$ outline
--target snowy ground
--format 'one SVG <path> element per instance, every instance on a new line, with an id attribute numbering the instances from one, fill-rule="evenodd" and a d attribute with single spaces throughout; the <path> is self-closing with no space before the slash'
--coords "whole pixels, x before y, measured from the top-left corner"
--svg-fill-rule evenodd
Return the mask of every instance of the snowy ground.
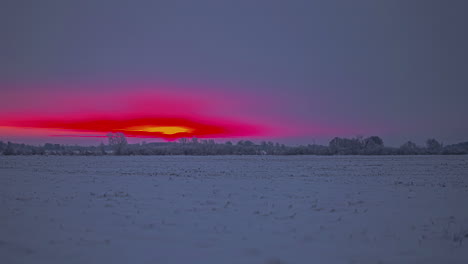
<path id="1" fill-rule="evenodd" d="M 299 156 L 285 157 L 243 156 L 190 157 L 186 156 L 160 157 L 44 157 L 37 156 L 15 157 L 0 156 L 0 263 L 217 263 L 258 263 L 262 264 L 297 263 L 468 263 L 468 156 L 366 157 L 335 156 L 331 157 Z"/>

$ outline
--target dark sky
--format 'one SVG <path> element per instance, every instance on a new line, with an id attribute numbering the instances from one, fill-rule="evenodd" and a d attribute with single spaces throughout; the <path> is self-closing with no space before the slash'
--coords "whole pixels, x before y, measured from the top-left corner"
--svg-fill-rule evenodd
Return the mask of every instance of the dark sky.
<path id="1" fill-rule="evenodd" d="M 12 89 L 7 83 L 26 82 L 31 85 L 20 92 L 27 96 L 36 83 L 59 81 L 63 83 L 120 81 L 173 82 L 185 87 L 181 92 L 196 93 L 200 83 L 214 88 L 219 92 L 234 92 L 259 101 L 259 108 L 238 109 L 240 112 L 251 111 L 253 115 L 273 120 L 276 116 L 299 123 L 323 124 L 339 127 L 353 127 L 353 132 L 344 132 L 336 136 L 355 136 L 351 133 L 380 135 L 392 146 L 410 139 L 420 142 L 429 137 L 435 137 L 447 143 L 468 140 L 468 60 L 467 1 L 396 1 L 344 1 L 257 1 L 253 0 L 243 1 L 121 1 L 12 0 L 0 2 L 0 88 L 2 93 Z M 333 136 L 298 135 L 288 138 L 289 142 L 308 142 L 312 139 L 326 140 Z M 260 106 L 264 101 L 273 102 L 268 107 Z M 67 92 L 67 85 L 62 85 L 62 92 Z"/>

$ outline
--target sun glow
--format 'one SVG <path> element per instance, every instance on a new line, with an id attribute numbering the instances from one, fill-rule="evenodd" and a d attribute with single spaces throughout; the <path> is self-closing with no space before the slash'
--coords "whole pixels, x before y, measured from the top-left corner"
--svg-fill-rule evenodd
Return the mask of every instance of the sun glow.
<path id="1" fill-rule="evenodd" d="M 177 92 L 175 88 L 166 90 L 156 85 L 136 84 L 117 86 L 115 93 L 110 100 L 107 93 L 103 92 L 107 84 L 63 85 L 53 86 L 29 86 L 7 89 L 8 94 L 0 93 L 6 104 L 0 104 L 0 137 L 0 138 L 18 136 L 25 137 L 66 136 L 75 137 L 88 136 L 104 137 L 109 133 L 122 132 L 126 137 L 145 138 L 157 138 L 172 141 L 182 138 L 228 138 L 260 136 L 273 133 L 271 128 L 261 118 L 239 115 L 233 110 L 242 107 L 236 103 L 243 101 L 236 94 L 228 95 L 211 93 L 210 97 L 200 96 L 201 93 Z M 22 92 L 27 90 L 34 91 L 38 90 L 42 92 L 35 92 L 26 98 Z M 4 88 L 0 81 L 0 90 Z"/>
<path id="2" fill-rule="evenodd" d="M 172 135 L 180 133 L 190 133 L 194 131 L 193 129 L 185 127 L 179 126 L 134 126 L 136 127 L 131 127 L 124 130 L 127 131 L 139 131 L 143 132 L 160 133 L 168 135 Z"/>

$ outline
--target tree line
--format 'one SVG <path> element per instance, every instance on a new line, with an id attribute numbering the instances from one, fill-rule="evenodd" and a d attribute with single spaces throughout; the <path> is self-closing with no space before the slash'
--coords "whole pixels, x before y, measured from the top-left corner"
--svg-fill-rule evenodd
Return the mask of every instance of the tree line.
<path id="1" fill-rule="evenodd" d="M 379 136 L 347 138 L 334 137 L 327 146 L 312 144 L 297 146 L 289 146 L 269 141 L 263 141 L 257 144 L 249 140 L 242 140 L 235 142 L 218 143 L 211 139 L 185 138 L 180 139 L 176 142 L 141 143 L 129 144 L 124 134 L 120 133 L 108 133 L 108 144 L 101 143 L 97 146 L 64 145 L 47 143 L 39 146 L 0 141 L 0 155 L 453 155 L 468 154 L 468 142 L 445 146 L 435 139 L 428 139 L 424 146 L 420 146 L 411 141 L 406 142 L 399 147 L 387 147 Z"/>

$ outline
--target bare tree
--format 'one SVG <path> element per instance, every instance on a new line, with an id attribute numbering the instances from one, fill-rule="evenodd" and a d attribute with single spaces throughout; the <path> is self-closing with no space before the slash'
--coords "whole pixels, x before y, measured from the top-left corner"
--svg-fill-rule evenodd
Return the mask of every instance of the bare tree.
<path id="1" fill-rule="evenodd" d="M 363 149 L 362 154 L 373 155 L 382 154 L 382 153 L 384 149 L 384 145 L 383 141 L 380 137 L 376 136 L 371 136 L 362 140 Z"/>
<path id="2" fill-rule="evenodd" d="M 420 149 L 414 142 L 410 141 L 409 141 L 405 143 L 399 148 L 400 154 L 407 155 L 411 155 L 420 154 Z"/>
<path id="3" fill-rule="evenodd" d="M 110 133 L 106 136 L 108 136 L 109 144 L 113 149 L 115 154 L 117 155 L 121 155 L 125 154 L 126 150 L 127 142 L 126 136 L 122 133 L 120 132 L 116 132 L 118 133 Z"/>
<path id="4" fill-rule="evenodd" d="M 442 152 L 443 146 L 442 144 L 435 139 L 431 138 L 426 141 L 426 147 L 430 154 L 438 154 Z"/>

